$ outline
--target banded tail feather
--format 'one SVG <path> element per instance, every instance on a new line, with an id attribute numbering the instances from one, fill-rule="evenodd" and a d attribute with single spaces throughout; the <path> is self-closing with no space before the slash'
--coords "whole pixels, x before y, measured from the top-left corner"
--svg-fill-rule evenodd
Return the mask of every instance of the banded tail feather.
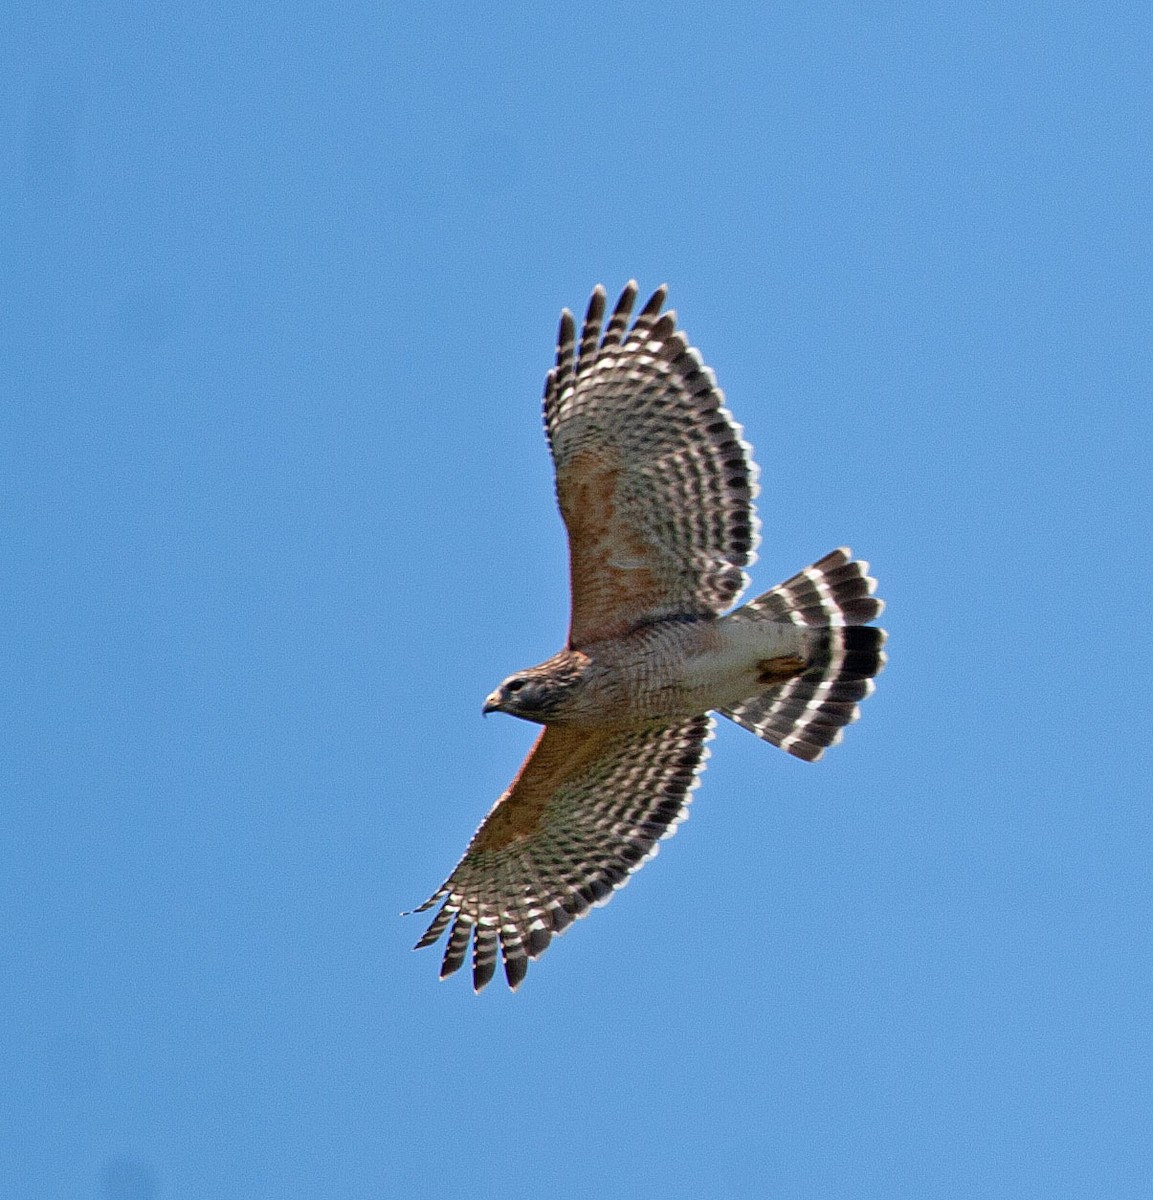
<path id="1" fill-rule="evenodd" d="M 879 616 L 885 604 L 872 595 L 877 581 L 868 575 L 868 561 L 853 559 L 849 547 L 840 547 L 744 606 L 739 612 L 751 616 L 816 627 L 840 627 L 865 624 Z"/>
<path id="2" fill-rule="evenodd" d="M 874 691 L 873 677 L 883 668 L 885 631 L 862 624 L 879 616 L 884 604 L 872 595 L 877 582 L 868 575 L 868 562 L 853 560 L 849 548 L 840 548 L 743 607 L 738 614 L 750 619 L 780 621 L 821 629 L 803 672 L 720 713 L 799 759 L 816 762 L 827 747 L 840 741 L 844 727 L 859 718 L 858 703 Z"/>

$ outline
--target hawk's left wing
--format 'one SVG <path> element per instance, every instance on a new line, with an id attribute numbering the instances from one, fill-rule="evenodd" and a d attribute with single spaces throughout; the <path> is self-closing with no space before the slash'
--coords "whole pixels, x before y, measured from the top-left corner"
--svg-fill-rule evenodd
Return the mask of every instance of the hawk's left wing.
<path id="1" fill-rule="evenodd" d="M 538 957 L 556 934 L 595 904 L 604 903 L 632 872 L 656 852 L 658 839 L 669 835 L 685 814 L 690 795 L 707 754 L 705 743 L 711 734 L 711 719 L 704 715 L 666 726 L 626 731 L 545 727 L 512 785 L 476 832 L 461 862 L 442 886 L 417 912 L 445 901 L 416 948 L 432 945 L 452 924 L 440 976 L 445 977 L 461 967 L 473 942 L 473 987 L 479 992 L 494 975 L 499 944 L 509 985 L 515 989 L 524 978 L 529 959 Z"/>
<path id="2" fill-rule="evenodd" d="M 725 407 L 714 376 L 678 329 L 674 312 L 660 312 L 666 293 L 659 288 L 630 326 L 638 288 L 630 281 L 605 325 L 606 293 L 600 285 L 594 290 L 579 337 L 571 313 L 563 311 L 558 337 L 556 365 L 546 379 L 543 414 L 555 466 L 558 502 L 568 531 L 572 601 L 569 645 L 576 648 L 622 635 L 642 623 L 672 617 L 712 617 L 730 607 L 745 585 L 744 568 L 753 561 L 759 532 L 752 500 L 756 493 L 756 470 L 740 429 Z"/>

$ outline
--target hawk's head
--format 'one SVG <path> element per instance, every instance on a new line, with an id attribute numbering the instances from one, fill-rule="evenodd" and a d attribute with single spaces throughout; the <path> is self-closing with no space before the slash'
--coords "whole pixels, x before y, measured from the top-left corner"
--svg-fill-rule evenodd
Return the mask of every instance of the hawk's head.
<path id="1" fill-rule="evenodd" d="M 589 661 L 584 655 L 571 651 L 563 651 L 542 664 L 519 672 L 509 677 L 487 697 L 482 710 L 484 714 L 499 711 L 541 724 L 561 723 L 576 700 Z"/>

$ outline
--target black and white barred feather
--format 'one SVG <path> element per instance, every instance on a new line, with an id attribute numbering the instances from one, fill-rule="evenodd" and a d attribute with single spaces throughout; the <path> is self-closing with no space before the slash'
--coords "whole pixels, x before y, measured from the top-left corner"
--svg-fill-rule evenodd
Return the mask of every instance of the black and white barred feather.
<path id="1" fill-rule="evenodd" d="M 604 574 L 606 563 L 594 554 L 598 544 L 585 528 L 589 456 L 607 471 L 616 472 L 608 515 L 621 535 L 622 545 L 644 543 L 646 560 L 660 576 L 659 595 L 637 597 L 642 618 L 719 615 L 736 600 L 748 581 L 743 569 L 755 561 L 760 528 L 752 502 L 757 493 L 757 470 L 741 428 L 726 408 L 714 374 L 678 328 L 675 311 L 661 312 L 668 288 L 658 287 L 629 327 L 638 292 L 635 281 L 628 282 L 605 325 L 606 293 L 600 285 L 593 291 L 579 335 L 571 312 L 563 310 L 558 334 L 556 364 L 547 377 L 544 394 L 545 429 L 556 468 L 558 499 L 569 530 L 573 557 L 574 615 L 579 640 L 583 600 L 594 625 L 600 616 L 593 573 Z"/>
<path id="2" fill-rule="evenodd" d="M 858 703 L 874 691 L 873 677 L 883 668 L 885 631 L 862 624 L 879 616 L 884 603 L 872 595 L 877 582 L 868 575 L 868 562 L 852 559 L 849 548 L 840 548 L 733 613 L 736 619 L 769 620 L 825 629 L 803 673 L 719 712 L 763 739 L 808 762 L 819 759 L 827 747 L 840 741 L 844 727 L 858 719 Z"/>
<path id="3" fill-rule="evenodd" d="M 631 874 L 657 854 L 659 841 L 672 835 L 688 813 L 689 801 L 707 757 L 713 721 L 705 714 L 676 724 L 588 736 L 596 739 L 596 754 L 585 760 L 556 787 L 532 836 L 492 849 L 486 847 L 486 825 L 482 825 L 451 877 L 416 912 L 444 903 L 415 948 L 429 947 L 450 930 L 440 974 L 444 979 L 466 962 L 471 941 L 473 986 L 478 992 L 492 980 L 500 956 L 509 986 L 515 990 L 524 979 L 529 961 L 541 955 L 554 937 L 626 884 Z M 552 732 L 546 730 L 524 769 L 531 773 L 537 751 Z M 508 799 L 507 795 L 493 809 L 494 815 Z"/>

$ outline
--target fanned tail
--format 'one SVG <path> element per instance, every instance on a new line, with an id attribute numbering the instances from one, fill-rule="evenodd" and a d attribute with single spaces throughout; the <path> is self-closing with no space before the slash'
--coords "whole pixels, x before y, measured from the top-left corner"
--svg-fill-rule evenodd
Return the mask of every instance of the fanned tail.
<path id="1" fill-rule="evenodd" d="M 872 595 L 877 581 L 868 575 L 868 561 L 852 559 L 852 551 L 842 546 L 744 606 L 739 612 L 759 617 L 813 627 L 840 627 L 865 624 L 879 616 L 885 604 Z"/>
<path id="2" fill-rule="evenodd" d="M 858 719 L 858 703 L 874 690 L 872 679 L 884 666 L 885 631 L 863 625 L 881 614 L 883 603 L 872 595 L 876 581 L 867 575 L 868 562 L 854 561 L 848 548 L 840 548 L 745 606 L 737 613 L 750 619 L 778 621 L 822 629 L 823 635 L 815 640 L 806 667 L 794 677 L 745 700 L 731 708 L 718 710 L 726 717 L 787 752 L 806 761 L 817 761 L 827 747 L 840 741 L 845 726 Z"/>

